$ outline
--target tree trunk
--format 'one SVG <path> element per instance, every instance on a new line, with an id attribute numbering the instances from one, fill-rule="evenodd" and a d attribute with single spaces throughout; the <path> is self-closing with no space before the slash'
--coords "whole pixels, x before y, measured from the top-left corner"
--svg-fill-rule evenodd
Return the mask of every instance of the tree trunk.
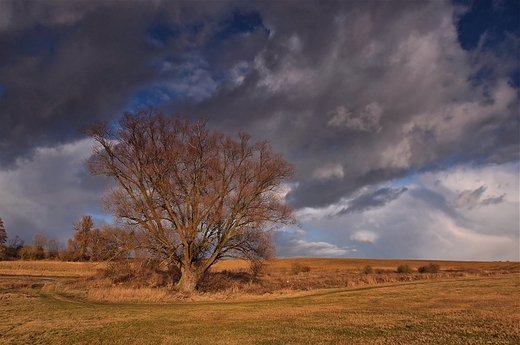
<path id="1" fill-rule="evenodd" d="M 183 292 L 196 292 L 198 283 L 202 276 L 199 272 L 196 272 L 193 268 L 184 266 L 181 270 L 181 277 L 176 287 L 178 291 Z"/>

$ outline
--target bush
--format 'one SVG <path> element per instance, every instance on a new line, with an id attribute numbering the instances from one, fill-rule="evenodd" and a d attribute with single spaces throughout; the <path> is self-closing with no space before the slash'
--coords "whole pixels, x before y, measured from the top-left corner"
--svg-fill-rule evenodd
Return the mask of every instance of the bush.
<path id="1" fill-rule="evenodd" d="M 440 271 L 440 266 L 437 264 L 430 263 L 429 265 L 420 267 L 419 266 L 418 271 L 421 273 L 439 273 Z"/>
<path id="2" fill-rule="evenodd" d="M 375 270 L 371 267 L 373 266 L 367 265 L 363 268 L 363 273 L 366 274 L 372 274 L 374 271 Z"/>
<path id="3" fill-rule="evenodd" d="M 135 271 L 131 267 L 130 263 L 126 260 L 120 261 L 112 261 L 107 264 L 105 269 L 101 270 L 104 277 L 109 279 L 113 283 L 129 282 L 131 279 L 135 277 Z"/>
<path id="4" fill-rule="evenodd" d="M 16 236 L 8 241 L 7 246 L 4 246 L 4 255 L 5 259 L 13 258 L 12 259 L 20 258 L 20 251 L 24 245 L 24 241 L 20 239 L 18 235 L 16 235 Z"/>
<path id="5" fill-rule="evenodd" d="M 408 265 L 399 265 L 397 269 L 397 273 L 404 274 L 412 273 L 413 271 L 413 269 Z"/>
<path id="6" fill-rule="evenodd" d="M 98 270 L 98 277 L 108 279 L 112 284 L 123 285 L 129 287 L 137 288 L 146 287 L 173 286 L 173 283 L 180 279 L 180 271 L 174 266 L 170 267 L 164 266 L 157 260 L 152 259 L 138 260 L 129 260 L 121 259 L 108 262 L 105 267 Z"/>
<path id="7" fill-rule="evenodd" d="M 303 266 L 301 263 L 297 262 L 296 262 L 291 265 L 291 269 L 290 273 L 293 275 L 298 275 L 299 273 L 303 273 L 311 271 L 309 266 Z"/>
<path id="8" fill-rule="evenodd" d="M 72 249 L 66 249 L 59 252 L 59 259 L 62 261 L 71 261 L 76 262 L 81 261 L 85 261 L 85 258 L 81 254 L 79 251 Z"/>
<path id="9" fill-rule="evenodd" d="M 19 254 L 21 259 L 24 260 L 43 260 L 45 257 L 45 252 L 43 248 L 38 246 L 24 246 L 20 249 Z"/>

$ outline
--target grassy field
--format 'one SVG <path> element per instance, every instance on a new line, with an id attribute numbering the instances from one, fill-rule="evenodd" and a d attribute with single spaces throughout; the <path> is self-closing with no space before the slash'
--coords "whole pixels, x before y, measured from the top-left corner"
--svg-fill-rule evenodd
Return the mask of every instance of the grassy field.
<path id="1" fill-rule="evenodd" d="M 262 294 L 236 294 L 234 298 L 224 300 L 227 291 L 216 293 L 201 293 L 194 296 L 179 296 L 161 289 L 147 289 L 158 298 L 156 303 L 128 302 L 131 298 L 122 296 L 118 302 L 102 302 L 77 285 L 67 285 L 69 277 L 85 277 L 87 272 L 94 273 L 100 267 L 87 263 L 60 267 L 59 263 L 46 263 L 0 262 L 0 344 L 516 344 L 520 343 L 520 278 L 518 274 L 518 263 L 440 262 L 442 270 L 477 272 L 481 274 L 440 275 L 426 279 L 330 288 L 305 289 L 287 288 Z M 430 262 L 382 260 L 277 259 L 271 263 L 265 274 L 267 280 L 286 279 L 312 279 L 328 277 L 336 283 L 334 276 L 349 272 L 351 278 L 363 274 L 359 272 L 368 265 L 381 270 L 390 270 L 401 264 L 407 264 L 416 268 Z M 243 262 L 221 262 L 215 271 L 241 271 Z M 311 268 L 307 273 L 295 274 L 291 273 L 295 262 Z M 114 291 L 122 293 L 125 289 L 115 286 Z M 30 275 L 32 268 L 39 274 Z M 21 274 L 16 275 L 16 263 Z M 41 264 L 37 268 L 31 264 Z"/>

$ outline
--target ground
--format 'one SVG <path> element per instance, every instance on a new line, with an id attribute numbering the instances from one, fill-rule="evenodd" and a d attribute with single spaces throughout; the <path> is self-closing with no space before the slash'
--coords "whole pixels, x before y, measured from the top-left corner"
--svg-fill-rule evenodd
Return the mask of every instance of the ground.
<path id="1" fill-rule="evenodd" d="M 441 262 L 442 274 L 414 281 L 415 273 L 405 276 L 411 278 L 379 283 L 375 277 L 397 275 L 386 271 L 404 263 L 414 268 L 422 266 L 424 262 L 369 261 L 314 259 L 279 260 L 272 263 L 262 279 L 276 281 L 283 278 L 289 280 L 288 285 L 278 290 L 246 293 L 236 290 L 242 283 L 214 292 L 202 292 L 192 295 L 176 294 L 162 288 L 131 289 L 119 286 L 86 289 L 67 282 L 78 277 L 87 277 L 95 273 L 100 265 L 39 262 L 0 262 L 0 344 L 209 344 L 473 344 L 519 344 L 520 297 L 518 263 L 471 263 Z M 301 282 L 327 277 L 334 284 L 348 276 L 353 283 L 356 277 L 366 279 L 350 286 L 307 288 Z M 240 262 L 225 262 L 215 271 L 240 272 L 244 268 Z M 310 269 L 306 272 L 293 273 L 294 262 Z M 368 264 L 381 273 L 365 274 L 361 271 Z"/>

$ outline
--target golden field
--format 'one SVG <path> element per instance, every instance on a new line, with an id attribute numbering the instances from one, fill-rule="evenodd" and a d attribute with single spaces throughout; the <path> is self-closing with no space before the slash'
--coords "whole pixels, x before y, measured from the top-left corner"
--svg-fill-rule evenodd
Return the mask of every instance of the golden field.
<path id="1" fill-rule="evenodd" d="M 258 280 L 246 280 L 246 263 L 239 261 L 222 261 L 213 269 L 218 280 L 205 283 L 207 289 L 193 295 L 182 295 L 161 287 L 153 288 L 147 287 L 133 288 L 124 284 L 103 284 L 92 278 L 104 264 L 48 262 L 0 262 L 0 344 L 516 344 L 520 343 L 519 323 L 520 317 L 520 279 L 518 262 L 471 262 L 347 259 L 276 259 L 268 263 Z M 436 274 L 395 274 L 396 266 L 408 265 L 415 270 L 431 263 L 438 264 L 442 271 Z M 307 269 L 294 273 L 295 263 Z M 366 266 L 372 266 L 374 273 L 362 273 Z"/>
<path id="2" fill-rule="evenodd" d="M 311 271 L 316 271 L 324 273 L 337 272 L 354 272 L 361 271 L 368 265 L 375 269 L 388 270 L 394 270 L 400 265 L 407 265 L 415 269 L 433 263 L 438 264 L 442 271 L 477 272 L 520 271 L 520 262 L 460 261 L 427 260 L 389 259 L 378 259 L 350 258 L 346 259 L 314 258 L 278 258 L 270 260 L 266 263 L 266 271 L 282 273 L 291 271 L 292 264 L 296 263 L 310 267 Z M 17 261 L 0 261 L 0 275 L 17 275 L 71 277 L 82 277 L 94 274 L 107 264 L 102 262 L 73 262 L 51 261 Z M 221 260 L 212 267 L 213 272 L 220 272 L 224 270 L 248 270 L 248 262 L 241 260 Z"/>

